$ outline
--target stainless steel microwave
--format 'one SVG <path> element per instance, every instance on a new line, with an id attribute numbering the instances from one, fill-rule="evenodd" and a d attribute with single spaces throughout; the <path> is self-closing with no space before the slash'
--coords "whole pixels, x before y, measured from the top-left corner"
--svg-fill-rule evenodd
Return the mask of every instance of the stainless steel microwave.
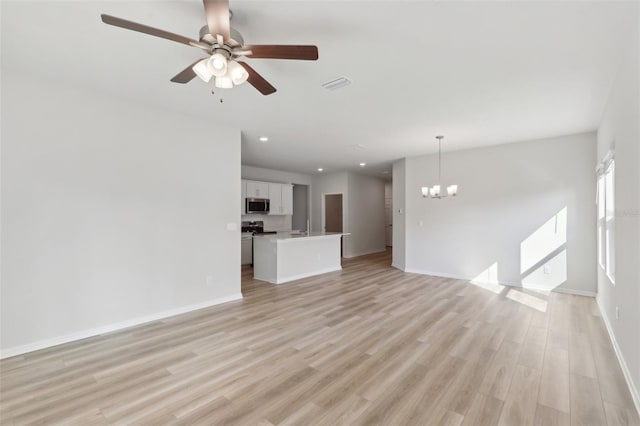
<path id="1" fill-rule="evenodd" d="M 269 213 L 270 200 L 262 198 L 246 198 L 245 208 L 246 214 L 265 214 Z"/>

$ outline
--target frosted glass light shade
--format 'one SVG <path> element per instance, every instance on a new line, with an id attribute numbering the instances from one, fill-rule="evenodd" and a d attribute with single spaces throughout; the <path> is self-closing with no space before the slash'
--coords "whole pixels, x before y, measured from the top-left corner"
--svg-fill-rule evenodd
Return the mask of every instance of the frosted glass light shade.
<path id="1" fill-rule="evenodd" d="M 429 187 L 422 187 L 421 190 L 422 196 L 425 197 L 429 196 Z"/>
<path id="2" fill-rule="evenodd" d="M 451 185 L 447 187 L 447 191 L 448 195 L 453 196 L 454 196 L 457 194 L 458 186 L 456 185 Z"/>
<path id="3" fill-rule="evenodd" d="M 209 69 L 207 65 L 207 63 L 208 59 L 203 59 L 196 64 L 192 68 L 196 75 L 205 82 L 209 82 L 211 79 L 213 75 Z"/>
<path id="4" fill-rule="evenodd" d="M 228 65 L 226 57 L 219 53 L 214 53 L 208 60 L 207 65 L 211 73 L 216 77 L 220 77 L 224 76 L 227 72 L 227 67 Z"/>
<path id="5" fill-rule="evenodd" d="M 218 77 L 215 78 L 215 87 L 219 88 L 228 89 L 232 88 L 233 84 L 232 80 L 229 76 L 225 75 Z"/>
<path id="6" fill-rule="evenodd" d="M 243 83 L 248 79 L 249 75 L 245 68 L 240 64 L 234 61 L 229 61 L 227 67 L 227 73 L 230 77 L 234 85 L 239 85 Z"/>

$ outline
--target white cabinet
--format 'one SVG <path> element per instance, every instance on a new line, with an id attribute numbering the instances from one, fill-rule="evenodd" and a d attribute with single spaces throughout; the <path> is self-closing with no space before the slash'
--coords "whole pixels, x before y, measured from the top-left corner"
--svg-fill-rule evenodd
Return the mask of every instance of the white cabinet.
<path id="1" fill-rule="evenodd" d="M 293 215 L 293 186 L 289 184 L 282 184 L 282 213 L 280 214 L 287 215 Z"/>
<path id="2" fill-rule="evenodd" d="M 270 203 L 270 207 L 269 214 L 272 215 L 282 215 L 282 184 L 273 183 L 269 183 L 268 186 Z"/>
<path id="3" fill-rule="evenodd" d="M 285 184 L 245 180 L 241 181 L 241 214 L 246 214 L 246 207 L 245 198 L 266 198 L 270 200 L 270 215 L 293 215 L 293 184 Z"/>
<path id="4" fill-rule="evenodd" d="M 251 198 L 270 198 L 269 189 L 269 183 L 265 182 L 253 181 L 248 180 L 250 181 L 246 181 L 246 197 Z"/>
<path id="5" fill-rule="evenodd" d="M 246 199 L 245 201 L 247 194 L 247 181 L 245 180 L 241 180 L 241 201 L 240 199 L 241 205 L 241 215 L 247 214 L 246 213 Z"/>
<path id="6" fill-rule="evenodd" d="M 289 184 L 285 184 L 269 183 L 270 215 L 293 215 L 293 186 Z"/>

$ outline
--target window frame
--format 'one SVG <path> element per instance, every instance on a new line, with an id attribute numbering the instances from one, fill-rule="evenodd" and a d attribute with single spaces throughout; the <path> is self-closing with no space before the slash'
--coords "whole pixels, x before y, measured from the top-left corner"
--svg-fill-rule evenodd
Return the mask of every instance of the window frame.
<path id="1" fill-rule="evenodd" d="M 597 207 L 597 226 L 598 264 L 612 284 L 615 285 L 615 162 L 612 152 L 609 152 L 597 170 L 597 195 L 596 199 Z"/>

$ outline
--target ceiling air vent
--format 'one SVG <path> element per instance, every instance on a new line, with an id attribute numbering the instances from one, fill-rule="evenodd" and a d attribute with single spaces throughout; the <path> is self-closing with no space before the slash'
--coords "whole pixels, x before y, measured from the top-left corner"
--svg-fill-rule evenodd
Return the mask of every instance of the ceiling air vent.
<path id="1" fill-rule="evenodd" d="M 352 82 L 348 77 L 342 76 L 335 79 L 326 82 L 322 84 L 322 87 L 328 90 L 336 90 L 347 86 L 353 83 Z"/>

